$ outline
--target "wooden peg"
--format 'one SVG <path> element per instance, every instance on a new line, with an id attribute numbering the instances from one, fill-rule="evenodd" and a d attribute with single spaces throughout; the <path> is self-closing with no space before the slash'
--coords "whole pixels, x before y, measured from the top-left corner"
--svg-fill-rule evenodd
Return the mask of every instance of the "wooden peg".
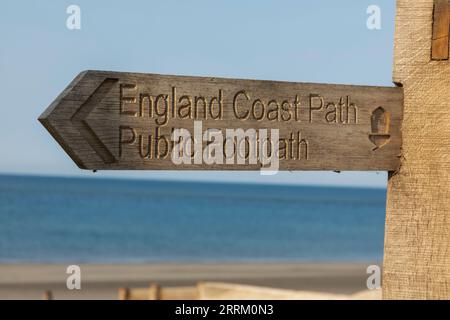
<path id="1" fill-rule="evenodd" d="M 432 47 L 432 60 L 449 60 L 449 47 L 450 11 L 450 6 L 448 0 L 434 0 L 433 24 Z"/>

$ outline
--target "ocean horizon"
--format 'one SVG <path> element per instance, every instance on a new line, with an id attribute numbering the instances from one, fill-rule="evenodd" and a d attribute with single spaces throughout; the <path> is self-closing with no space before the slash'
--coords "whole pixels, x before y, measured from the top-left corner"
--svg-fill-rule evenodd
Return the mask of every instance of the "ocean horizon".
<path id="1" fill-rule="evenodd" d="M 103 178 L 65 177 L 0 174 L 0 263 L 128 263 L 163 262 L 249 262 L 268 261 L 272 262 L 377 261 L 382 260 L 383 248 L 386 190 L 382 188 L 331 187 L 243 183 L 197 182 Z"/>

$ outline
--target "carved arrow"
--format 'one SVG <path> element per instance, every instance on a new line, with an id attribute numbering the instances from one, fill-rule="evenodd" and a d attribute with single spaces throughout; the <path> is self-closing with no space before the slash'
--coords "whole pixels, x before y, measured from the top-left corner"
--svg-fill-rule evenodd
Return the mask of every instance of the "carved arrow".
<path id="1" fill-rule="evenodd" d="M 81 169 L 87 169 L 92 166 L 102 166 L 102 162 L 105 164 L 111 164 L 117 161 L 116 157 L 105 145 L 97 135 L 94 128 L 92 128 L 86 120 L 90 113 L 99 105 L 103 103 L 106 96 L 111 93 L 113 87 L 117 85 L 118 78 L 105 78 L 101 72 L 86 71 L 79 74 L 59 96 L 55 100 L 38 119 Z"/>

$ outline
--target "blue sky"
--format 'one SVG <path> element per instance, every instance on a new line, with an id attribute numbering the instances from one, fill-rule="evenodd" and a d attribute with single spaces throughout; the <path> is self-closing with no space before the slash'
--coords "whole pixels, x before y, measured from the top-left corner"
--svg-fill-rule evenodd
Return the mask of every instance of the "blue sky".
<path id="1" fill-rule="evenodd" d="M 386 173 L 350 173 L 310 172 L 280 173 L 274 176 L 262 176 L 257 172 L 100 172 L 95 174 L 78 169 L 54 140 L 36 120 L 39 115 L 80 71 L 88 69 L 127 71 L 183 75 L 209 76 L 307 82 L 376 85 L 391 86 L 395 0 L 349 0 L 281 1 L 269 0 L 111 1 L 16 1 L 2 2 L 0 14 L 0 72 L 0 92 L 2 96 L 0 120 L 0 173 L 21 173 L 170 179 L 309 184 L 346 185 L 384 187 L 386 183 Z M 381 7 L 382 30 L 370 30 L 366 28 L 367 8 L 371 4 Z M 81 7 L 81 30 L 70 30 L 66 28 L 67 8 L 71 3 Z"/>

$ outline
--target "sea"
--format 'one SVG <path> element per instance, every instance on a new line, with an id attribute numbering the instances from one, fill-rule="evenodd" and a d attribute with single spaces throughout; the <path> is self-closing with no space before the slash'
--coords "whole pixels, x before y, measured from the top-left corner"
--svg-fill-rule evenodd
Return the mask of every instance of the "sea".
<path id="1" fill-rule="evenodd" d="M 0 263 L 134 263 L 157 262 L 332 262 L 378 261 L 382 259 L 383 248 L 386 190 L 361 188 L 215 183 L 88 178 L 0 175 Z"/>

